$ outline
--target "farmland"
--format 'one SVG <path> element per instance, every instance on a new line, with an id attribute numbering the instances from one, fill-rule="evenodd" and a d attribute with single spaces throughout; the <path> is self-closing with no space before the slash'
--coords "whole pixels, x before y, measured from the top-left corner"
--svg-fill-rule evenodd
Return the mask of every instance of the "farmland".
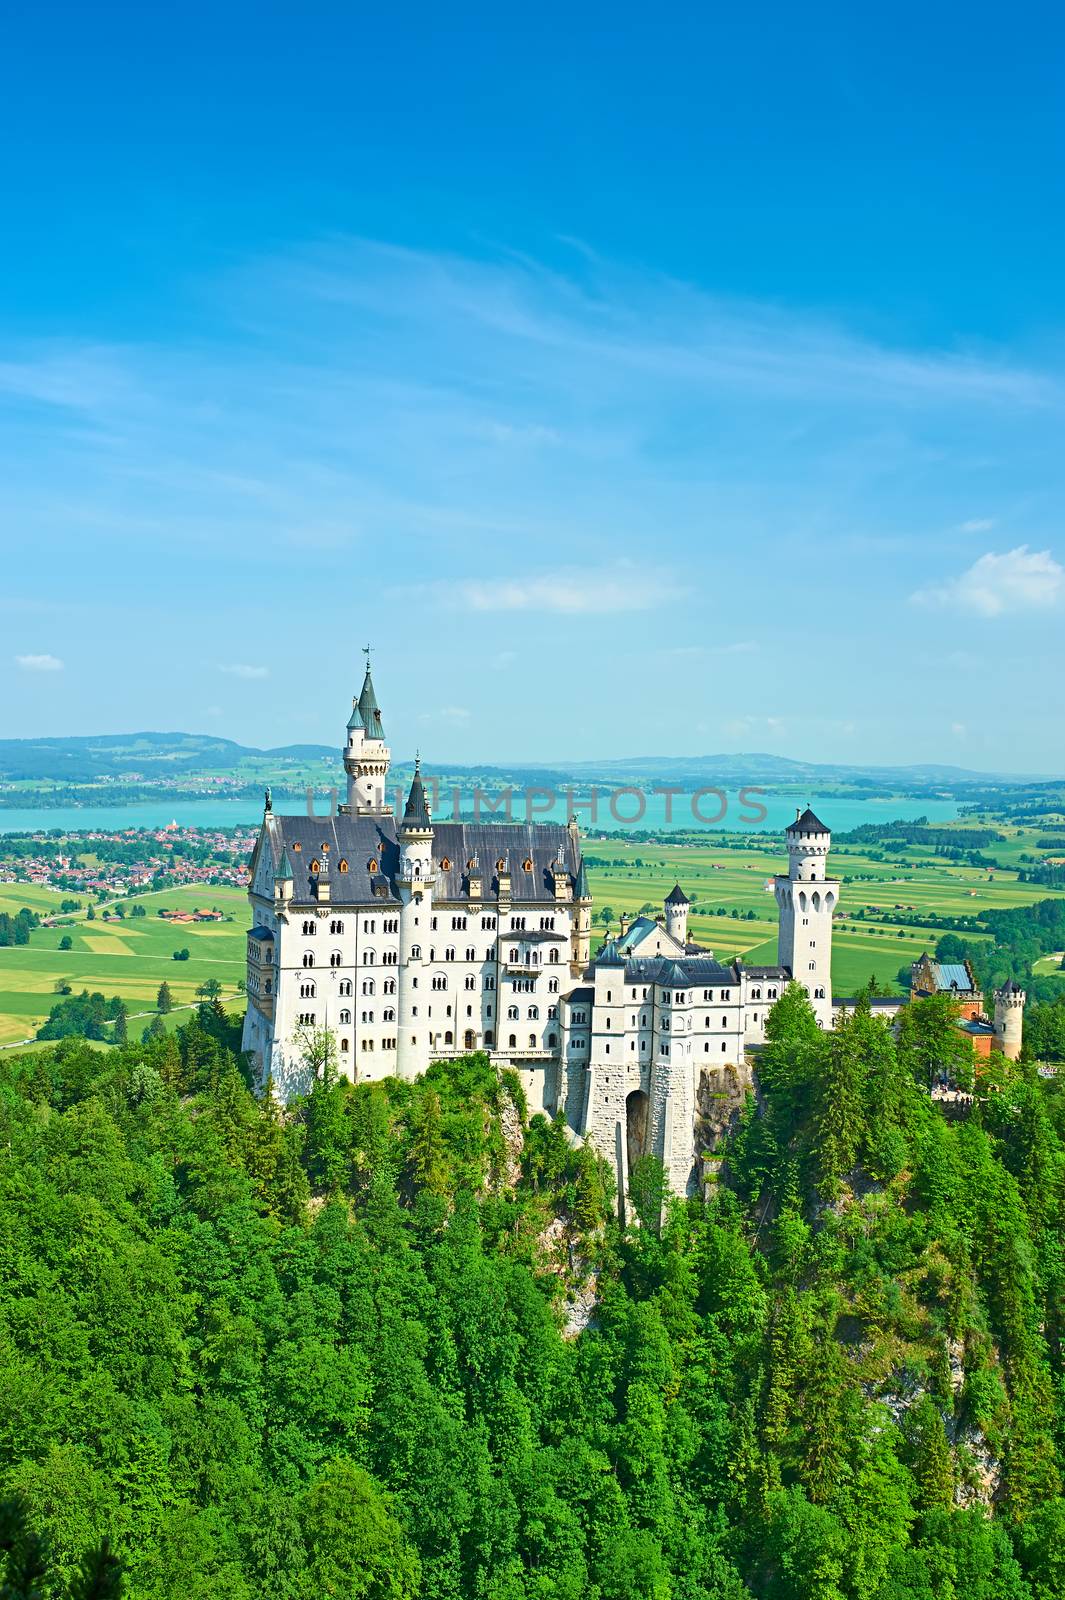
<path id="1" fill-rule="evenodd" d="M 229 1010 L 244 1007 L 238 984 L 243 977 L 247 900 L 241 889 L 216 885 L 173 888 L 124 897 L 124 920 L 104 920 L 104 905 L 90 923 L 80 911 L 66 926 L 36 929 L 27 945 L 0 948 L 0 1047 L 31 1038 L 55 1002 L 57 982 L 122 998 L 129 1008 L 131 1035 L 138 1035 L 153 1010 L 159 983 L 168 981 L 176 1009 L 166 1026 L 178 1025 L 206 979 L 220 980 Z M 849 994 L 873 976 L 885 987 L 895 988 L 898 971 L 935 943 L 939 932 L 920 923 L 927 916 L 970 917 L 987 910 L 1028 904 L 1054 893 L 1045 887 L 1018 882 L 1016 871 L 964 865 L 936 856 L 928 847 L 911 846 L 885 860 L 883 852 L 845 844 L 832 849 L 832 870 L 843 879 L 842 910 L 833 935 L 833 990 Z M 622 913 L 632 917 L 646 906 L 655 911 L 677 880 L 692 901 L 690 935 L 725 961 L 739 955 L 752 964 L 776 960 L 776 909 L 771 879 L 784 865 L 782 842 L 771 835 L 744 840 L 629 843 L 613 837 L 584 840 L 599 937 L 605 910 L 615 931 Z M 43 916 L 57 914 L 61 894 L 35 884 L 0 883 L 0 912 L 26 906 Z M 174 911 L 216 906 L 224 921 L 175 924 L 158 917 L 162 906 Z M 1009 838 L 994 851 L 1002 860 L 1016 861 L 1032 841 L 1022 830 L 1003 827 Z M 1061 960 L 1045 959 L 1037 970 L 1047 978 L 1059 973 Z M 174 961 L 173 951 L 188 948 L 188 961 Z M 145 917 L 129 915 L 136 903 L 144 906 Z M 59 950 L 62 937 L 70 936 L 72 949 Z"/>
<path id="2" fill-rule="evenodd" d="M 129 1010 L 131 1035 L 137 1035 L 148 1019 L 137 1014 L 153 1011 L 160 982 L 167 980 L 176 1009 L 194 1003 L 196 989 L 210 977 L 220 980 L 229 1010 L 244 1007 L 236 986 L 244 975 L 247 901 L 243 891 L 219 886 L 207 888 L 180 888 L 126 898 L 126 919 L 103 921 L 101 907 L 94 922 L 76 913 L 68 926 L 35 929 L 28 945 L 0 948 L 0 1046 L 31 1037 L 56 1001 L 56 982 L 67 982 L 76 993 L 86 989 L 125 999 Z M 0 910 L 15 911 L 24 905 L 41 915 L 56 914 L 61 896 L 43 887 L 0 883 Z M 217 907 L 229 921 L 173 924 L 158 917 L 160 907 L 189 912 L 198 907 Z M 128 916 L 138 901 L 146 910 L 145 918 Z M 188 961 L 174 961 L 173 951 L 188 948 Z M 185 1015 L 178 1009 L 166 1021 L 175 1027 Z M 72 949 L 59 950 L 62 937 L 70 936 Z"/>

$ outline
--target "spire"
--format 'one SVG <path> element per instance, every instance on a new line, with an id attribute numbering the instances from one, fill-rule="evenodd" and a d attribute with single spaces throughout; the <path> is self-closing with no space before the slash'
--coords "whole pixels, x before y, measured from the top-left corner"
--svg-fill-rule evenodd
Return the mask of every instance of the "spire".
<path id="1" fill-rule="evenodd" d="M 663 903 L 667 905 L 689 905 L 690 901 L 681 888 L 678 881 Z"/>
<path id="2" fill-rule="evenodd" d="M 352 711 L 347 723 L 347 728 L 349 732 L 359 728 L 363 727 L 363 720 L 358 701 L 354 696 L 352 706 Z"/>
<path id="3" fill-rule="evenodd" d="M 275 882 L 293 882 L 293 874 L 288 853 L 287 847 L 283 846 L 280 858 L 274 876 Z"/>
<path id="4" fill-rule="evenodd" d="M 574 894 L 576 899 L 583 900 L 591 898 L 586 869 L 583 857 L 582 856 L 579 866 L 575 882 Z"/>
<path id="5" fill-rule="evenodd" d="M 402 825 L 404 829 L 431 830 L 431 818 L 420 771 L 420 756 L 416 755 L 415 768 L 411 786 L 405 807 Z"/>
<path id="6" fill-rule="evenodd" d="M 356 705 L 368 738 L 384 739 L 384 732 L 380 712 L 372 679 L 370 661 L 370 646 L 363 647 L 367 660 L 364 682 Z"/>

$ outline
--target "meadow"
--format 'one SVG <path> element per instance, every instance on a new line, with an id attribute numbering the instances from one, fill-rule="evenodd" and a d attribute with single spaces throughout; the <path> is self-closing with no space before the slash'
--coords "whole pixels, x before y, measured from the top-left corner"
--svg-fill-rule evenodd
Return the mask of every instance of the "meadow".
<path id="1" fill-rule="evenodd" d="M 85 920 L 84 912 L 72 914 L 71 925 L 34 930 L 27 945 L 0 948 L 0 1047 L 32 1036 L 57 999 L 56 982 L 68 982 L 75 993 L 84 989 L 122 998 L 130 1011 L 130 1036 L 136 1036 L 154 1013 L 157 991 L 164 978 L 171 989 L 175 1011 L 164 1021 L 173 1028 L 188 1015 L 178 1008 L 194 1005 L 197 988 L 211 977 L 220 980 L 228 1010 L 243 1009 L 244 999 L 236 987 L 244 975 L 248 908 L 246 894 L 234 888 L 201 886 L 146 893 L 124 900 L 125 919 L 104 921 L 100 905 L 94 922 Z M 62 895 L 45 888 L 17 883 L 0 885 L 0 910 L 16 911 L 23 905 L 43 915 L 57 914 Z M 216 908 L 232 921 L 172 924 L 158 917 L 159 907 L 182 911 Z M 147 916 L 134 918 L 128 914 L 135 903 L 143 904 Z M 189 949 L 188 961 L 173 960 L 174 950 Z M 58 949 L 64 935 L 72 939 L 70 951 Z"/>
<path id="2" fill-rule="evenodd" d="M 35 930 L 27 946 L 0 948 L 0 1047 L 30 1039 L 56 1000 L 56 982 L 122 997 L 130 1011 L 130 1035 L 136 1037 L 153 1012 L 159 983 L 168 981 L 176 1008 L 165 1024 L 177 1027 L 208 977 L 220 980 L 228 1009 L 243 1010 L 244 998 L 237 988 L 245 972 L 246 895 L 236 888 L 200 887 L 144 893 L 125 900 L 125 919 L 104 921 L 101 906 L 93 923 L 76 913 L 70 926 Z M 753 964 L 776 961 L 777 918 L 771 877 L 784 866 L 784 851 L 778 838 L 753 836 L 749 842 L 628 843 L 613 838 L 584 840 L 596 916 L 594 949 L 603 933 L 602 912 L 607 909 L 615 933 L 622 912 L 633 918 L 645 905 L 660 911 L 663 898 L 678 880 L 691 901 L 690 935 L 726 962 L 738 956 Z M 842 909 L 833 934 L 833 991 L 849 995 L 873 976 L 887 989 L 896 990 L 899 969 L 935 945 L 939 933 L 905 917 L 931 914 L 970 917 L 984 910 L 1028 904 L 1054 893 L 1045 887 L 1020 883 L 1015 872 L 958 865 L 915 845 L 885 861 L 854 845 L 833 848 L 831 867 L 843 880 Z M 43 915 L 56 913 L 61 895 L 44 887 L 0 883 L 0 911 L 27 906 Z M 160 906 L 176 910 L 218 907 L 227 919 L 219 923 L 172 924 L 157 917 Z M 1010 839 L 991 853 L 1015 861 L 1033 840 L 1025 830 L 1006 829 Z M 1048 958 L 1038 969 L 1049 976 L 1058 966 Z M 128 915 L 136 901 L 146 908 L 144 918 Z M 174 961 L 172 951 L 186 947 L 189 961 Z M 62 936 L 71 936 L 72 950 L 58 949 Z M 900 924 L 886 922 L 887 915 L 904 917 Z"/>

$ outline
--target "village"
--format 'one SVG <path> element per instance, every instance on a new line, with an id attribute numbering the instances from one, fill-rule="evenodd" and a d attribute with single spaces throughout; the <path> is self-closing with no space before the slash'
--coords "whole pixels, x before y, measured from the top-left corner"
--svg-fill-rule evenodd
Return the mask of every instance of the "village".
<path id="1" fill-rule="evenodd" d="M 0 883 L 27 883 L 61 892 L 66 896 L 89 895 L 101 900 L 112 900 L 150 889 L 203 886 L 244 888 L 247 883 L 247 866 L 254 835 L 246 829 L 183 827 L 174 822 L 158 829 L 90 830 L 69 835 L 43 831 L 32 834 L 0 835 Z"/>

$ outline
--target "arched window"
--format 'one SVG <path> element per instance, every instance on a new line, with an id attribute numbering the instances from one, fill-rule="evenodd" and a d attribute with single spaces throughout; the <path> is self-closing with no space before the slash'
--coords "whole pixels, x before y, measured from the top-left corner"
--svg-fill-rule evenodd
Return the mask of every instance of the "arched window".
<path id="1" fill-rule="evenodd" d="M 396 992 L 396 980 L 392 978 L 388 978 L 383 981 L 382 992 L 387 995 L 394 995 Z"/>
<path id="2" fill-rule="evenodd" d="M 350 1044 L 348 1039 L 345 1037 L 341 1039 L 341 1053 L 348 1053 L 350 1049 Z"/>
<path id="3" fill-rule="evenodd" d="M 549 954 L 549 961 L 552 963 L 558 963 L 559 959 L 560 959 L 557 947 L 552 947 Z"/>
<path id="4" fill-rule="evenodd" d="M 535 1004 L 528 1007 L 528 1020 L 539 1020 L 539 1008 Z"/>
<path id="5" fill-rule="evenodd" d="M 547 1044 L 549 1048 L 555 1048 L 557 1045 L 557 1035 L 553 1032 L 548 1035 Z"/>
<path id="6" fill-rule="evenodd" d="M 484 1043 L 487 1048 L 492 1048 L 494 1043 L 494 1034 L 492 1030 L 486 1030 L 484 1037 Z"/>
<path id="7" fill-rule="evenodd" d="M 410 954 L 412 960 L 421 960 L 421 949 L 420 945 L 412 945 Z"/>
<path id="8" fill-rule="evenodd" d="M 310 968 L 314 966 L 314 954 L 310 951 L 305 951 L 302 959 L 302 963 L 305 968 Z"/>
<path id="9" fill-rule="evenodd" d="M 516 964 L 519 959 L 519 952 L 516 947 L 512 947 L 509 952 L 509 960 L 512 964 Z"/>
<path id="10" fill-rule="evenodd" d="M 431 986 L 434 991 L 445 991 L 447 988 L 447 978 L 445 974 L 437 973 L 432 976 Z"/>
<path id="11" fill-rule="evenodd" d="M 363 979 L 361 989 L 363 995 L 373 995 L 375 992 L 375 981 L 372 979 Z"/>
<path id="12" fill-rule="evenodd" d="M 339 1015 L 339 1020 L 341 1025 L 350 1025 L 351 1021 L 351 1012 L 347 1009 L 342 1009 Z"/>
<path id="13" fill-rule="evenodd" d="M 340 982 L 339 987 L 339 994 L 342 996 L 351 996 L 353 992 L 353 988 L 351 980 L 345 979 Z"/>
<path id="14" fill-rule="evenodd" d="M 519 1016 L 519 1008 L 515 1005 L 509 1005 L 507 1009 L 507 1014 L 508 1020 L 517 1020 Z"/>
<path id="15" fill-rule="evenodd" d="M 536 1035 L 531 1033 L 529 1036 L 529 1049 L 537 1049 L 537 1040 Z"/>
<path id="16" fill-rule="evenodd" d="M 364 966 L 373 966 L 375 963 L 375 951 L 372 949 L 366 949 L 363 953 L 362 961 Z"/>
<path id="17" fill-rule="evenodd" d="M 268 977 L 265 981 L 265 993 L 269 996 L 272 992 L 272 980 Z"/>
<path id="18" fill-rule="evenodd" d="M 508 1046 L 511 1050 L 516 1048 L 516 1035 L 512 1033 L 509 1035 L 508 1042 Z"/>
<path id="19" fill-rule="evenodd" d="M 312 999 L 316 997 L 316 984 L 312 981 L 306 981 L 300 984 L 300 997 L 304 999 Z"/>
<path id="20" fill-rule="evenodd" d="M 302 927 L 302 932 L 304 936 L 314 936 L 316 933 L 316 923 L 312 920 L 304 920 Z"/>
<path id="21" fill-rule="evenodd" d="M 330 933 L 333 935 L 343 934 L 344 926 L 341 920 L 335 919 L 330 922 Z"/>
<path id="22" fill-rule="evenodd" d="M 382 1014 L 383 1021 L 388 1022 L 394 1022 L 396 1014 L 394 1008 L 386 1008 Z"/>
<path id="23" fill-rule="evenodd" d="M 342 964 L 342 954 L 338 951 L 334 951 L 330 953 L 330 966 L 334 968 L 340 967 Z"/>

